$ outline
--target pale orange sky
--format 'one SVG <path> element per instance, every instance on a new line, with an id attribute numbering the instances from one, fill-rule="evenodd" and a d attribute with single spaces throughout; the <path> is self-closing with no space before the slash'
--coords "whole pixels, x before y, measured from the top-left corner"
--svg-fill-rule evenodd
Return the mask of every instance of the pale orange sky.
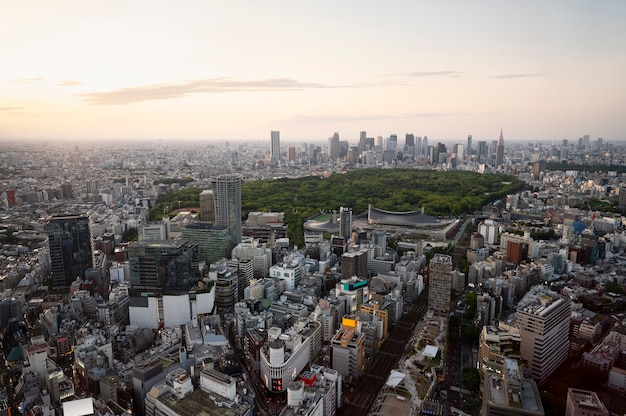
<path id="1" fill-rule="evenodd" d="M 626 1 L 502 1 L 408 1 L 344 1 L 340 2 L 246 1 L 223 2 L 207 1 L 43 1 L 5 2 L 0 19 L 0 139 L 197 139 L 268 140 L 270 130 L 280 130 L 283 140 L 324 140 L 337 130 L 343 139 L 356 139 L 362 129 L 370 136 L 411 133 L 439 140 L 463 139 L 471 132 L 476 139 L 496 139 L 502 126 L 507 140 L 575 139 L 585 134 L 610 140 L 626 140 L 626 24 Z"/>

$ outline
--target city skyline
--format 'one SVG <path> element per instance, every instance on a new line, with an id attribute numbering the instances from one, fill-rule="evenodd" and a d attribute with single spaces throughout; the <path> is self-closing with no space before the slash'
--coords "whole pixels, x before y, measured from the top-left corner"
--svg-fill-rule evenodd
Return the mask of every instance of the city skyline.
<path id="1" fill-rule="evenodd" d="M 437 141 L 463 140 L 469 132 L 477 139 L 497 139 L 499 130 L 504 127 L 506 141 L 576 139 L 586 133 L 612 142 L 626 139 L 622 101 L 626 91 L 624 45 L 626 29 L 621 23 L 626 4 L 615 0 L 598 3 L 556 1 L 503 4 L 496 2 L 438 4 L 401 1 L 391 5 L 357 2 L 298 4 L 288 2 L 216 4 L 191 0 L 183 9 L 172 3 L 67 1 L 57 5 L 36 1 L 36 14 L 32 3 L 15 3 L 3 8 L 3 23 L 0 27 L 0 50 L 5 58 L 0 78 L 0 141 L 21 139 L 93 141 L 105 139 L 255 140 L 266 141 L 270 131 L 279 131 L 286 141 L 324 140 L 339 131 L 342 139 L 354 140 L 362 130 L 371 137 L 410 133 Z"/>

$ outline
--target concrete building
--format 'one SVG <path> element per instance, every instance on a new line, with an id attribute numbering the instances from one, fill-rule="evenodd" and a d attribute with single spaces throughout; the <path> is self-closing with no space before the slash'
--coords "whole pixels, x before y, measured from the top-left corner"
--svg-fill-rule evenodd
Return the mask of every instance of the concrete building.
<path id="1" fill-rule="evenodd" d="M 453 271 L 452 256 L 441 254 L 435 254 L 430 263 L 429 298 L 428 296 L 429 308 L 434 310 L 446 313 L 450 311 Z"/>
<path id="2" fill-rule="evenodd" d="M 595 392 L 571 388 L 568 389 L 565 416 L 609 416 L 610 414 L 608 410 L 600 400 L 598 396 Z"/>
<path id="3" fill-rule="evenodd" d="M 279 165 L 281 160 L 280 143 L 280 131 L 271 131 L 270 148 L 270 165 Z"/>
<path id="4" fill-rule="evenodd" d="M 540 384 L 546 380 L 567 358 L 569 346 L 570 301 L 543 286 L 534 286 L 518 303 L 516 315 L 516 323 L 520 329 L 521 343 L 521 355 L 526 362 L 533 378 Z"/>
<path id="5" fill-rule="evenodd" d="M 340 207 L 339 214 L 340 236 L 343 237 L 347 240 L 351 239 L 352 233 L 352 209 L 345 207 Z"/>
<path id="6" fill-rule="evenodd" d="M 520 416 L 541 416 L 545 415 L 538 389 L 536 383 L 531 379 L 524 379 L 516 360 L 506 358 L 504 361 L 501 374 L 493 373 L 488 373 L 485 377 L 485 381 L 483 387 L 483 405 L 481 415 L 488 416 L 499 416 L 503 415 Z"/>
<path id="7" fill-rule="evenodd" d="M 293 260 L 287 263 L 278 263 L 270 267 L 269 272 L 270 277 L 279 279 L 285 281 L 286 286 L 286 290 L 293 290 L 300 285 L 301 280 L 303 275 L 303 269 L 297 260 Z"/>
<path id="8" fill-rule="evenodd" d="M 269 391 L 276 393 L 284 392 L 292 381 L 296 379 L 317 353 L 321 347 L 321 328 L 319 322 L 309 321 L 305 319 L 283 333 L 278 327 L 273 327 L 268 330 L 268 342 L 261 348 L 260 371 L 261 380 Z"/>
<path id="9" fill-rule="evenodd" d="M 365 247 L 360 249 L 343 253 L 341 256 L 340 268 L 341 266 L 341 279 L 348 279 L 355 276 L 362 278 L 368 278 L 368 251 Z"/>
<path id="10" fill-rule="evenodd" d="M 332 368 L 337 371 L 345 378 L 356 379 L 362 374 L 364 365 L 363 359 L 364 357 L 364 338 L 363 334 L 358 332 L 354 329 L 340 329 L 331 340 L 332 354 Z"/>

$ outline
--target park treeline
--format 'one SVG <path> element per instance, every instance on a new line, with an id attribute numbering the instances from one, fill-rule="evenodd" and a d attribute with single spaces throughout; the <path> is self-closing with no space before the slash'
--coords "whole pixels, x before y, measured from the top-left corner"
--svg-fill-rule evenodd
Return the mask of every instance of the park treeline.
<path id="1" fill-rule="evenodd" d="M 454 216 L 479 210 L 484 205 L 502 198 L 523 188 L 523 182 L 511 176 L 458 171 L 441 172 L 437 171 L 390 169 L 378 169 L 374 168 L 351 171 L 324 178 L 313 176 L 292 179 L 279 179 L 267 181 L 244 182 L 242 189 L 242 214 L 245 218 L 250 211 L 278 211 L 285 212 L 285 221 L 289 227 L 289 235 L 293 243 L 302 242 L 302 224 L 311 216 L 320 211 L 328 211 L 337 210 L 341 206 L 351 208 L 355 216 L 365 212 L 369 204 L 380 209 L 398 212 L 416 211 L 424 207 L 425 213 L 436 216 Z"/>
<path id="2" fill-rule="evenodd" d="M 245 220 L 249 212 L 260 211 L 284 212 L 290 239 L 295 245 L 302 242 L 302 224 L 310 217 L 320 211 L 335 211 L 341 206 L 351 208 L 355 216 L 365 212 L 369 203 L 377 208 L 390 211 L 403 212 L 419 210 L 423 207 L 426 214 L 437 216 L 456 216 L 476 211 L 486 204 L 502 198 L 523 188 L 523 182 L 512 176 L 459 171 L 437 171 L 402 169 L 386 169 L 372 168 L 334 174 L 327 178 L 315 176 L 244 182 L 242 186 L 242 215 Z M 195 188 L 186 188 L 180 196 L 176 193 L 164 196 L 167 201 L 159 199 L 156 211 L 161 211 L 163 202 L 178 206 L 177 200 L 186 201 L 181 206 L 198 206 L 197 194 L 202 190 Z M 160 215 L 150 215 L 155 219 Z"/>

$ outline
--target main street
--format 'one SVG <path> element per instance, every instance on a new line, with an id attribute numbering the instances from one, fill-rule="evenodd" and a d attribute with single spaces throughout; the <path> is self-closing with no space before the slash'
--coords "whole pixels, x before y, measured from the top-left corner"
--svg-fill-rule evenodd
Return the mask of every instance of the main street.
<path id="1" fill-rule="evenodd" d="M 378 393 L 384 385 L 388 376 L 403 355 L 413 334 L 415 327 L 427 309 L 428 305 L 427 291 L 425 290 L 411 307 L 408 313 L 403 316 L 391 332 L 372 362 L 367 368 L 356 384 L 354 392 L 344 392 L 344 402 L 342 407 L 338 410 L 337 415 L 362 415 L 367 413 L 372 405 Z"/>

